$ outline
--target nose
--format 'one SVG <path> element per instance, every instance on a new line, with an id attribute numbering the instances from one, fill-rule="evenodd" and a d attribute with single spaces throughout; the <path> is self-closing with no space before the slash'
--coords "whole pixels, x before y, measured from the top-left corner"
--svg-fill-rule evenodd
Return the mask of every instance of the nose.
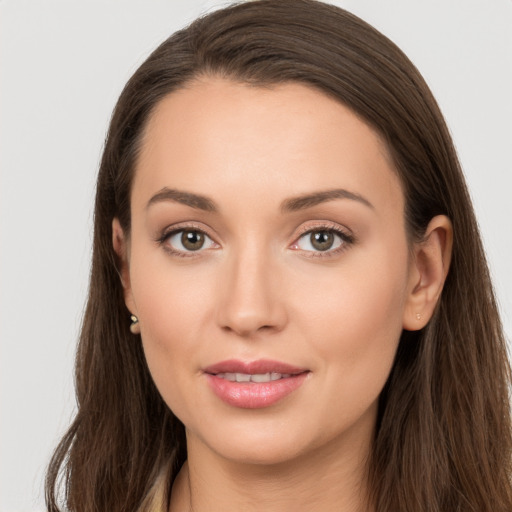
<path id="1" fill-rule="evenodd" d="M 219 325 L 223 330 L 232 332 L 242 337 L 250 337 L 258 333 L 269 332 L 280 332 L 285 326 L 288 320 L 279 271 L 276 264 L 271 262 L 271 258 L 262 254 L 258 248 L 249 249 L 238 255 L 234 255 L 227 261 L 219 288 L 221 292 L 217 306 L 217 320 Z"/>

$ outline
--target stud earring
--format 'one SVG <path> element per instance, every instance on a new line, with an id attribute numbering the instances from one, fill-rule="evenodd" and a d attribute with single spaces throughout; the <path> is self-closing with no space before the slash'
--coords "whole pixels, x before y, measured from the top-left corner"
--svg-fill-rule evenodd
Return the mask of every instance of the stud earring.
<path id="1" fill-rule="evenodd" d="M 416 319 L 419 320 L 421 320 L 421 314 L 419 313 L 416 314 Z"/>
<path id="2" fill-rule="evenodd" d="M 131 321 L 130 330 L 132 333 L 133 334 L 140 334 L 140 330 L 139 321 L 136 315 L 131 315 Z"/>

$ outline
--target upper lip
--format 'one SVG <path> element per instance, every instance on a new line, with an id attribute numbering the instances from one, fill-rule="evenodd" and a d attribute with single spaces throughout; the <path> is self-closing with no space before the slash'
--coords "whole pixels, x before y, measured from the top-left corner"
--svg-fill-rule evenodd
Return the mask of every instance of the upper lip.
<path id="1" fill-rule="evenodd" d="M 202 370 L 206 373 L 215 375 L 221 373 L 238 373 L 254 375 L 255 374 L 277 373 L 294 375 L 308 371 L 307 369 L 298 367 L 282 362 L 264 359 L 247 362 L 233 359 L 219 362 L 209 366 Z"/>

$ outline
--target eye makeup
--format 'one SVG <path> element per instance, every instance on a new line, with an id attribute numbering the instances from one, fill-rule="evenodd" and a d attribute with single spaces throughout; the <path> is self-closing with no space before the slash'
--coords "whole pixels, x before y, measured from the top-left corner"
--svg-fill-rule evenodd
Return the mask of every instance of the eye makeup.
<path id="1" fill-rule="evenodd" d="M 190 258 L 199 257 L 203 252 L 207 250 L 220 248 L 220 245 L 214 241 L 205 228 L 195 223 L 179 223 L 181 224 L 169 226 L 163 230 L 161 234 L 155 240 L 166 252 L 172 256 Z"/>
<path id="2" fill-rule="evenodd" d="M 299 234 L 288 248 L 299 253 L 303 256 L 311 258 L 327 258 L 337 256 L 355 243 L 355 237 L 346 228 L 342 228 L 339 224 L 328 221 L 317 221 L 313 223 L 308 223 L 301 228 Z M 172 256 L 191 258 L 200 257 L 206 251 L 222 248 L 202 225 L 187 222 L 165 228 L 155 241 L 168 253 Z"/>
<path id="3" fill-rule="evenodd" d="M 331 221 L 316 221 L 314 224 L 308 223 L 301 228 L 299 235 L 289 249 L 301 252 L 303 256 L 311 258 L 328 258 L 338 256 L 356 242 L 354 235 L 347 229 Z"/>

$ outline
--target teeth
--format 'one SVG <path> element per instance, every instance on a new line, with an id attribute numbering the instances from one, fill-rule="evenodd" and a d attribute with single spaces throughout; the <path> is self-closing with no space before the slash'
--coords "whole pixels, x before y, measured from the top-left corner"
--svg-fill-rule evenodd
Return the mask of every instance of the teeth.
<path id="1" fill-rule="evenodd" d="M 260 383 L 265 382 L 269 382 L 273 379 L 271 378 L 272 374 L 268 373 L 264 374 L 257 374 L 251 375 L 250 381 L 254 382 L 258 382 Z M 280 378 L 280 374 L 277 374 L 279 377 Z M 278 379 L 274 379 L 272 380 L 276 380 Z"/>
<path id="2" fill-rule="evenodd" d="M 217 374 L 217 377 L 233 382 L 249 382 L 262 383 L 274 381 L 278 380 L 282 378 L 288 378 L 292 375 L 288 374 L 283 374 L 275 372 L 271 372 L 273 373 L 257 374 L 231 373 L 221 373 Z"/>

